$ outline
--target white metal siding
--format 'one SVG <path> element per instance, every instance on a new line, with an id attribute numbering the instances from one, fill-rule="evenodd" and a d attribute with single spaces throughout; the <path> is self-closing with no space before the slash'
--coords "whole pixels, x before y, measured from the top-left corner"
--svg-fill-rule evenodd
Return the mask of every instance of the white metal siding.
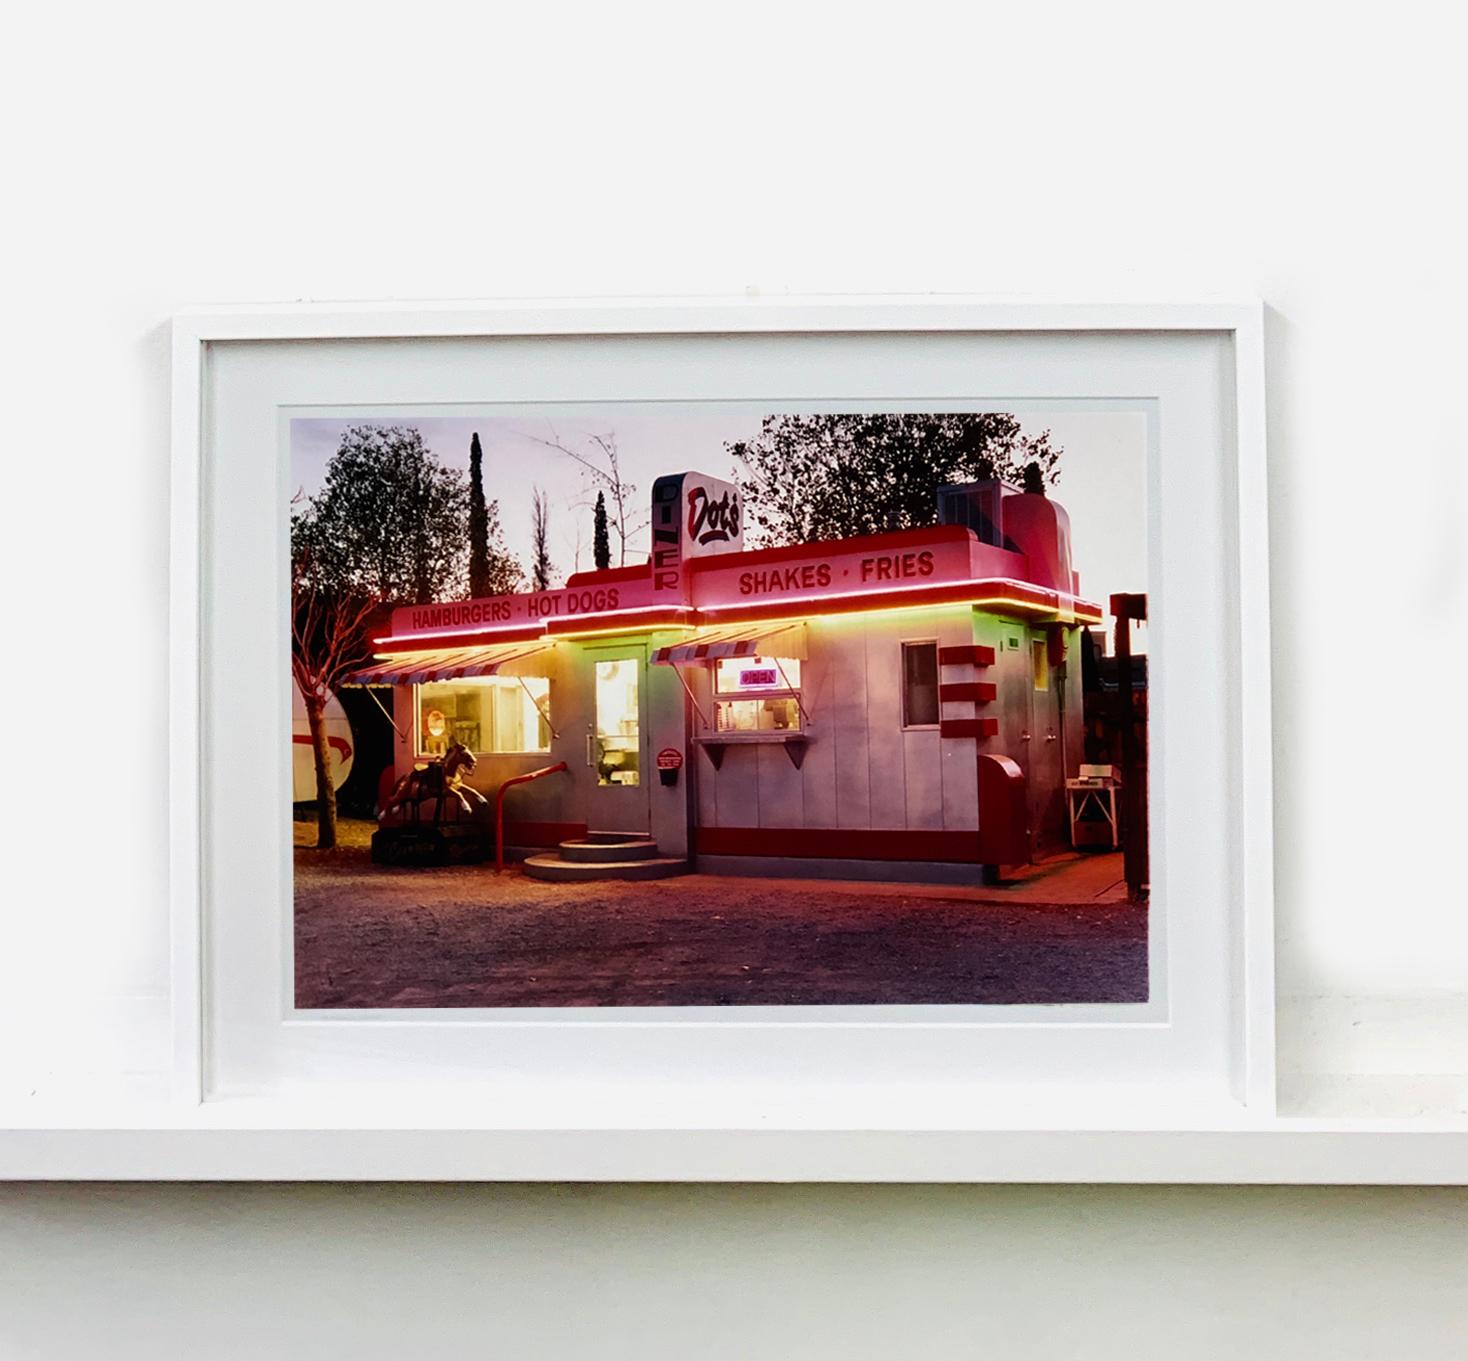
<path id="1" fill-rule="evenodd" d="M 966 830 L 977 826 L 976 748 L 972 739 L 942 739 L 937 730 L 902 730 L 902 642 L 933 639 L 940 646 L 968 645 L 975 640 L 975 614 L 965 605 L 920 616 L 903 614 L 811 620 L 802 696 L 809 718 L 810 738 L 802 767 L 798 771 L 778 744 L 728 744 L 720 771 L 701 757 L 697 814 L 703 826 L 793 828 L 864 828 L 905 830 Z M 687 671 L 712 719 L 711 682 L 697 667 Z M 961 716 L 973 717 L 973 705 L 966 705 Z"/>

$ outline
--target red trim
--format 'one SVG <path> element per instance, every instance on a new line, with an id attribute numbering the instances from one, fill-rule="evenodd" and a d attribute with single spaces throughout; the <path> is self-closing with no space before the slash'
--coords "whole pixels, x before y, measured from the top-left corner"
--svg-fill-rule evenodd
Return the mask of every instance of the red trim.
<path id="1" fill-rule="evenodd" d="M 987 703 L 997 699 L 997 685 L 987 682 L 940 683 L 939 690 L 940 702 L 962 702 Z"/>
<path id="2" fill-rule="evenodd" d="M 587 834 L 587 823 L 506 820 L 505 826 L 506 845 L 526 847 L 554 847 L 564 840 L 584 840 Z"/>
<path id="3" fill-rule="evenodd" d="M 748 605 L 701 605 L 697 612 L 701 623 L 716 624 L 833 615 L 956 604 L 995 605 L 998 613 L 1032 610 L 1040 614 L 1059 614 L 1061 607 L 1057 594 L 1049 589 L 1001 579 L 997 581 L 964 581 L 917 589 L 896 589 L 835 596 L 794 597 Z M 1075 600 L 1069 608 L 1082 617 L 1102 618 L 1089 602 Z"/>
<path id="4" fill-rule="evenodd" d="M 565 584 L 567 588 L 598 585 L 614 584 L 647 579 L 651 576 L 651 564 L 641 564 L 573 573 L 567 579 Z"/>
<path id="5" fill-rule="evenodd" d="M 534 641 L 544 637 L 543 624 L 530 626 L 451 633 L 416 634 L 385 637 L 373 640 L 374 653 L 407 653 L 432 650 L 486 647 L 502 643 Z"/>
<path id="6" fill-rule="evenodd" d="M 340 759 L 344 761 L 352 757 L 352 748 L 346 740 L 338 736 L 328 735 L 326 740 L 330 748 L 339 753 Z M 298 734 L 293 734 L 293 743 L 314 746 L 311 734 Z"/>
<path id="7" fill-rule="evenodd" d="M 572 637 L 585 633 L 636 633 L 663 628 L 697 628 L 693 608 L 679 605 L 654 605 L 611 613 L 562 616 L 549 619 L 546 626 L 547 636 L 558 638 Z"/>
<path id="8" fill-rule="evenodd" d="M 958 739 L 968 738 L 983 739 L 997 735 L 999 726 L 997 718 L 975 718 L 971 719 L 945 719 L 940 721 L 940 737 Z"/>
<path id="9" fill-rule="evenodd" d="M 992 605 L 997 613 L 1032 611 L 1041 615 L 1056 615 L 1065 610 L 1086 621 L 1101 622 L 1100 606 L 1069 596 L 1065 605 L 1054 590 L 1010 579 L 962 580 L 928 586 L 773 599 L 749 604 L 708 605 L 654 604 L 614 612 L 555 616 L 535 625 L 464 632 L 405 635 L 374 640 L 376 651 L 391 653 L 477 647 L 589 633 L 634 633 L 669 627 L 694 627 L 960 604 Z M 958 664 L 953 653 L 966 653 L 962 660 L 979 666 L 993 663 L 993 648 L 940 648 L 939 663 Z M 727 566 L 733 558 L 748 555 L 717 555 L 694 561 Z M 971 533 L 956 526 L 942 526 L 906 533 L 932 535 L 949 530 Z M 872 544 L 905 536 L 865 536 Z"/>
<path id="10" fill-rule="evenodd" d="M 727 554 L 710 554 L 692 558 L 684 564 L 695 571 L 718 569 L 811 557 L 831 556 L 837 554 L 866 553 L 898 548 L 950 542 L 978 542 L 971 530 L 959 525 L 937 525 L 834 540 L 817 541 Z"/>
<path id="11" fill-rule="evenodd" d="M 932 861 L 952 863 L 980 863 L 978 828 L 960 831 L 924 831 L 861 829 L 796 829 L 700 827 L 694 831 L 694 853 L 706 855 L 758 856 L 897 861 Z"/>
<path id="12" fill-rule="evenodd" d="M 989 666 L 994 664 L 996 655 L 993 647 L 981 645 L 943 647 L 939 649 L 938 659 L 940 665 L 960 665 Z"/>

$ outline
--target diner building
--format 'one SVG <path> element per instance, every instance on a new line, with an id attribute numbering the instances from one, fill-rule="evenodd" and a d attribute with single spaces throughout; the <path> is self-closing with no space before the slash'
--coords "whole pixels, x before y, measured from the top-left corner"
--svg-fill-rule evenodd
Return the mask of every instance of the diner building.
<path id="1" fill-rule="evenodd" d="M 699 473 L 658 478 L 652 494 L 652 555 L 649 564 L 578 573 L 553 590 L 398 608 L 356 683 L 391 687 L 396 779 L 460 742 L 478 758 L 469 781 L 492 801 L 505 781 L 564 763 L 566 768 L 505 790 L 506 848 L 544 863 L 560 844 L 604 831 L 653 840 L 661 857 L 718 872 L 962 879 L 1029 860 L 1068 838 L 1065 781 L 1082 763 L 1081 629 L 1101 621 L 1101 608 L 1080 598 L 1065 509 L 1053 499 L 994 482 L 942 489 L 936 526 L 746 550 L 740 489 Z"/>

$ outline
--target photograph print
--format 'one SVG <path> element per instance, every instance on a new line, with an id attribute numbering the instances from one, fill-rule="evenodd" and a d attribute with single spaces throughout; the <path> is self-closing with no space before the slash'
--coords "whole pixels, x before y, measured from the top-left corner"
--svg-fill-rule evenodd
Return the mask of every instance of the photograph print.
<path id="1" fill-rule="evenodd" d="M 1149 999 L 1147 540 L 1147 413 L 1055 403 L 1040 409 L 772 409 L 738 401 L 318 414 L 289 420 L 295 1005 L 298 1009 L 695 1007 L 1142 1004 Z"/>

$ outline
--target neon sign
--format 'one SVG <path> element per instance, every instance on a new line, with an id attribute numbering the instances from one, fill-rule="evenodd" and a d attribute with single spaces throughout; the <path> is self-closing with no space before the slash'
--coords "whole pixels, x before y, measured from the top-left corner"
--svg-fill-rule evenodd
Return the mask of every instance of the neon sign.
<path id="1" fill-rule="evenodd" d="M 771 667 L 741 669 L 738 675 L 738 684 L 740 688 L 767 688 L 775 686 L 778 682 L 778 673 L 776 669 Z"/>
<path id="2" fill-rule="evenodd" d="M 734 694 L 794 690 L 799 688 L 801 662 L 793 658 L 755 657 L 721 658 L 716 665 L 716 690 L 722 694 Z"/>

